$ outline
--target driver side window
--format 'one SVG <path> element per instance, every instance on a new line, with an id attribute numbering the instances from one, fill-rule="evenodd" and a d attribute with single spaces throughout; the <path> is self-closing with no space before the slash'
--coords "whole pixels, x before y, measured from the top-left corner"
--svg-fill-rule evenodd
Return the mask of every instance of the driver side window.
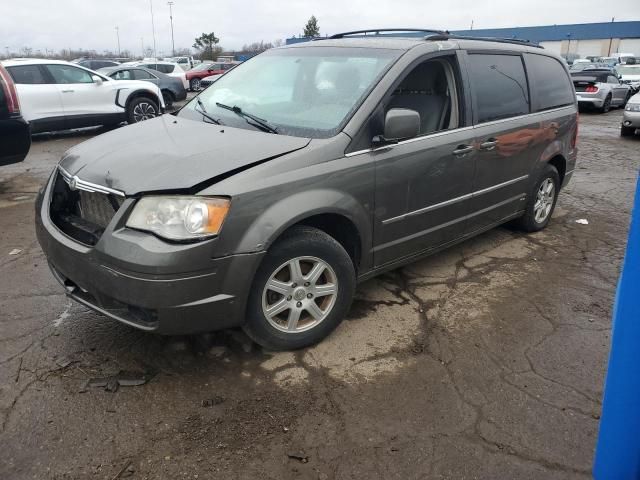
<path id="1" fill-rule="evenodd" d="M 56 84 L 72 84 L 93 83 L 93 79 L 88 71 L 79 68 L 67 65 L 57 64 L 50 65 L 46 65 L 46 67 L 54 79 Z"/>
<path id="2" fill-rule="evenodd" d="M 419 136 L 445 130 L 457 128 L 459 126 L 458 101 L 455 72 L 453 66 L 454 58 L 444 57 L 425 61 L 416 66 L 409 73 L 393 91 L 385 109 L 385 115 L 390 109 L 397 108 L 415 110 L 420 116 L 420 125 Z"/>

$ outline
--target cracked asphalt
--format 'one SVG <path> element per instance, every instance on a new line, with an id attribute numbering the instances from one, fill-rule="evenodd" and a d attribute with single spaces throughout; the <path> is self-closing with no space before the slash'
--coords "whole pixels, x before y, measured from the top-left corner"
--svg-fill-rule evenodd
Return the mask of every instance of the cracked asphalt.
<path id="1" fill-rule="evenodd" d="M 360 285 L 348 319 L 324 342 L 308 350 L 276 354 L 261 350 L 237 330 L 195 337 L 167 338 L 141 333 L 93 313 L 67 299 L 51 275 L 33 232 L 33 203 L 36 192 L 66 148 L 90 137 L 93 131 L 36 138 L 26 162 L 0 170 L 0 479 L 168 478 L 432 479 L 558 479 L 589 478 L 597 431 L 610 334 L 610 315 L 621 261 L 623 257 L 636 177 L 640 164 L 640 138 L 619 138 L 620 110 L 607 115 L 581 113 L 579 166 L 568 188 L 562 192 L 554 217 L 547 230 L 529 236 L 504 226 L 434 256 Z M 113 378 L 121 371 L 148 375 L 146 385 L 115 387 Z M 575 223 L 584 217 L 589 225 Z"/>

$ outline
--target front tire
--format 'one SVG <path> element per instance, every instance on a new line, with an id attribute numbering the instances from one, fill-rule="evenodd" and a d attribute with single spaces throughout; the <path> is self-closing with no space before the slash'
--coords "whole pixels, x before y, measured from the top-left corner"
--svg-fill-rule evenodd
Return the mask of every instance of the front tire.
<path id="1" fill-rule="evenodd" d="M 190 89 L 194 92 L 199 91 L 201 88 L 201 80 L 198 78 L 192 78 L 190 82 Z"/>
<path id="2" fill-rule="evenodd" d="M 557 200 L 558 194 L 560 187 L 560 178 L 557 170 L 552 164 L 546 164 L 543 170 L 529 195 L 527 204 L 524 215 L 516 221 L 518 227 L 527 232 L 535 232 L 544 229 L 548 224 L 552 216 Z"/>
<path id="3" fill-rule="evenodd" d="M 296 226 L 284 234 L 267 253 L 254 278 L 247 306 L 247 319 L 244 330 L 255 342 L 270 350 L 294 350 L 317 343 L 337 327 L 349 310 L 355 290 L 356 278 L 353 262 L 341 244 L 325 232 L 308 226 Z"/>
<path id="4" fill-rule="evenodd" d="M 158 116 L 160 111 L 157 102 L 147 97 L 136 97 L 129 103 L 127 111 L 127 119 L 129 124 L 138 123 Z"/>

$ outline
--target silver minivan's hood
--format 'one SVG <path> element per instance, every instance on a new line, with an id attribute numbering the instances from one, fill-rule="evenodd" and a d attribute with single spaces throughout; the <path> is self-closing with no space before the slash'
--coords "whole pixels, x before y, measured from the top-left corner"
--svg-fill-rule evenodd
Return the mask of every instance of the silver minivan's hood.
<path id="1" fill-rule="evenodd" d="M 71 175 L 85 181 L 122 191 L 127 195 L 133 195 L 141 192 L 188 189 L 211 180 L 218 176 L 303 148 L 309 143 L 309 139 L 215 125 L 164 114 L 157 118 L 115 130 L 93 138 L 70 149 L 59 163 Z"/>

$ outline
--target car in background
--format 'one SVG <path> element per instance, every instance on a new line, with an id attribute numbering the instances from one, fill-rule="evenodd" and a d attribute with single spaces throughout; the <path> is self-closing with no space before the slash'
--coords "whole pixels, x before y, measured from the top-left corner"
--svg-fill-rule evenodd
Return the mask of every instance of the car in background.
<path id="1" fill-rule="evenodd" d="M 198 62 L 191 56 L 179 56 L 177 57 L 172 57 L 169 61 L 176 63 L 181 66 L 181 67 L 185 72 L 193 68 Z"/>
<path id="2" fill-rule="evenodd" d="M 79 65 L 94 71 L 103 68 L 117 66 L 119 65 L 119 62 L 111 60 L 101 59 L 84 59 L 73 62 Z"/>
<path id="3" fill-rule="evenodd" d="M 635 93 L 640 90 L 640 64 L 626 64 L 622 65 L 618 65 L 617 70 L 623 83 L 629 84 Z"/>
<path id="4" fill-rule="evenodd" d="M 621 125 L 621 136 L 632 136 L 640 126 L 640 93 L 637 93 L 630 98 L 625 108 Z"/>
<path id="5" fill-rule="evenodd" d="M 44 59 L 23 59 L 2 62 L 15 83 L 22 109 L 23 117 L 30 123 L 32 133 L 80 128 L 100 125 L 111 126 L 122 122 L 135 123 L 160 115 L 165 105 L 158 87 L 148 82 L 132 80 L 122 82 L 113 80 L 106 76 L 69 62 Z"/>
<path id="6" fill-rule="evenodd" d="M 182 82 L 185 89 L 189 89 L 189 84 L 186 77 L 185 72 L 179 64 L 173 62 L 159 61 L 144 61 L 140 62 L 135 62 L 131 65 L 139 66 L 153 70 L 158 71 L 167 75 L 175 78 L 179 78 Z"/>
<path id="7" fill-rule="evenodd" d="M 593 62 L 585 61 L 583 62 L 574 62 L 569 68 L 570 72 L 579 71 L 594 69 L 600 69 L 613 68 L 606 63 L 602 62 Z"/>
<path id="8" fill-rule="evenodd" d="M 201 84 L 201 80 L 212 75 L 221 75 L 233 68 L 241 62 L 235 61 L 229 61 L 227 62 L 212 62 L 199 65 L 186 73 L 186 76 L 189 83 L 189 87 L 191 91 L 198 91 L 202 88 Z"/>
<path id="9" fill-rule="evenodd" d="M 614 74 L 611 69 L 590 69 L 577 72 L 571 72 L 571 75 L 579 105 L 582 107 L 586 106 L 595 108 L 604 113 L 608 112 L 612 106 L 622 107 L 626 104 L 632 93 L 630 85 L 622 83 Z"/>
<path id="10" fill-rule="evenodd" d="M 158 71 L 149 69 L 143 67 L 123 66 L 102 68 L 97 72 L 116 80 L 139 80 L 151 82 L 159 87 L 163 97 L 166 107 L 171 107 L 174 102 L 185 100 L 187 96 L 187 92 L 181 80 L 181 79 L 169 76 Z"/>
<path id="11" fill-rule="evenodd" d="M 206 88 L 218 80 L 222 75 L 223 74 L 216 74 L 203 78 L 200 82 L 200 89 L 204 89 Z"/>
<path id="12" fill-rule="evenodd" d="M 18 95 L 12 78 L 4 67 L 0 64 L 0 166 L 16 163 L 23 161 L 29 151 L 31 143 L 31 136 L 28 122 L 22 117 Z"/>

